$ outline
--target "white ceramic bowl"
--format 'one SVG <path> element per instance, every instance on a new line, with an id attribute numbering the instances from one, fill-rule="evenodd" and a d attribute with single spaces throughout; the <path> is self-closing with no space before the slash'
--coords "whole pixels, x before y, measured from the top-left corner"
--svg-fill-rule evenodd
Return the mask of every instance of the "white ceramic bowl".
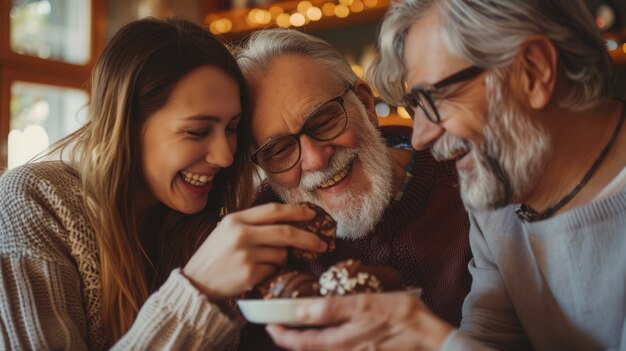
<path id="1" fill-rule="evenodd" d="M 239 300 L 237 303 L 242 314 L 249 322 L 261 324 L 282 324 L 294 326 L 301 324 L 296 315 L 296 311 L 299 306 L 305 306 L 324 299 L 324 297 L 314 297 L 310 298 L 298 298 L 290 299 L 286 298 L 280 299 L 271 299 L 267 300 L 257 299 Z M 422 289 L 412 289 L 405 292 L 413 295 L 418 299 L 421 294 Z M 388 293 L 399 293 L 397 291 Z"/>

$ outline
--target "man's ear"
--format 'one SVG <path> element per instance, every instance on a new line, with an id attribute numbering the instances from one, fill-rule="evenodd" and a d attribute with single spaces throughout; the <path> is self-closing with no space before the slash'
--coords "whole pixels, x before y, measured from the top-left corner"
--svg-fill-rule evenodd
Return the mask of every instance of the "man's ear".
<path id="1" fill-rule="evenodd" d="M 355 82 L 353 86 L 353 90 L 357 96 L 364 106 L 367 112 L 368 118 L 372 123 L 376 127 L 378 127 L 378 118 L 376 113 L 373 95 L 372 91 L 369 85 L 363 80 L 360 79 Z"/>
<path id="2" fill-rule="evenodd" d="M 514 62 L 512 73 L 520 79 L 517 82 L 513 81 L 509 82 L 518 86 L 512 88 L 523 94 L 521 97 L 531 109 L 540 110 L 546 107 L 554 97 L 557 80 L 558 51 L 550 39 L 542 35 L 534 35 L 527 38 L 518 51 L 518 55 Z"/>

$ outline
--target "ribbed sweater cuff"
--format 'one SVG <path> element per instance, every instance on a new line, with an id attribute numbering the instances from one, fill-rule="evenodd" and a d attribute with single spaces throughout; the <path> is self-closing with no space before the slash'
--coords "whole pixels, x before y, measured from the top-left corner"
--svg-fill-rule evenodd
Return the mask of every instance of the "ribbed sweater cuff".
<path id="1" fill-rule="evenodd" d="M 217 305 L 213 304 L 193 286 L 189 280 L 182 275 L 180 269 L 176 269 L 170 275 L 166 282 L 144 304 L 132 328 L 116 345 L 116 349 L 217 349 L 230 342 L 237 327 L 236 323 L 228 318 Z"/>
<path id="2" fill-rule="evenodd" d="M 220 309 L 217 305 L 213 304 L 181 273 L 181 268 L 173 270 L 168 279 L 158 291 L 158 296 L 161 300 L 164 307 L 166 307 L 176 314 L 181 321 L 204 331 L 207 337 L 213 340 L 217 340 L 218 336 L 228 335 L 230 331 L 236 327 L 235 322 L 231 321 Z"/>

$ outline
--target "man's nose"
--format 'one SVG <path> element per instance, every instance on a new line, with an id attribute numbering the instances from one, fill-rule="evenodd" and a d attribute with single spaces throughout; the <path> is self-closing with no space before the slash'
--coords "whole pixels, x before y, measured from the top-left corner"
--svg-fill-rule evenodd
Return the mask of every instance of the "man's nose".
<path id="1" fill-rule="evenodd" d="M 327 166 L 328 161 L 334 152 L 334 148 L 326 142 L 321 142 L 313 139 L 306 135 L 302 135 L 300 138 L 301 150 L 301 167 L 303 171 L 317 171 L 325 169 Z"/>
<path id="2" fill-rule="evenodd" d="M 445 130 L 440 124 L 434 123 L 430 121 L 422 114 L 416 113 L 414 117 L 413 124 L 412 141 L 412 147 L 416 150 L 421 150 L 429 148 L 439 137 L 444 134 Z"/>

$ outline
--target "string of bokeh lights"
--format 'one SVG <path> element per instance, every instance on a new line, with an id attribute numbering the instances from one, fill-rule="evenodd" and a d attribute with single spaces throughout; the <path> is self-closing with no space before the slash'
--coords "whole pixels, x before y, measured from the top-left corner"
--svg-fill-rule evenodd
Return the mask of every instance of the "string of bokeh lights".
<path id="1" fill-rule="evenodd" d="M 319 21 L 326 17 L 348 18 L 352 14 L 357 14 L 369 9 L 389 6 L 390 0 L 303 0 L 293 6 L 295 2 L 274 5 L 268 8 L 252 8 L 248 10 L 230 11 L 222 15 L 218 14 L 210 14 L 204 19 L 211 33 L 218 35 L 236 32 L 253 30 L 266 27 L 275 26 L 280 28 L 301 27 L 313 22 Z M 596 9 L 596 23 L 599 29 L 604 32 L 609 31 L 615 25 L 617 15 L 614 9 L 604 3 Z M 613 57 L 626 57 L 626 34 L 617 34 L 606 37 L 606 48 Z M 403 119 L 411 119 L 404 107 L 393 107 L 381 101 L 376 102 L 376 112 L 380 118 L 388 117 L 394 108 L 396 115 Z M 364 75 L 364 68 L 357 64 L 352 64 L 352 68 L 361 79 Z"/>
<path id="2" fill-rule="evenodd" d="M 283 6 L 275 5 L 268 8 L 253 8 L 248 11 L 247 16 L 231 16 L 227 15 L 223 16 L 213 14 L 209 14 L 204 22 L 208 24 L 209 29 L 212 33 L 217 35 L 230 33 L 237 27 L 241 28 L 254 29 L 274 25 L 282 28 L 297 27 L 301 27 L 311 22 L 316 22 L 321 20 L 326 17 L 348 18 L 351 14 L 360 13 L 369 8 L 374 8 L 387 5 L 390 0 L 343 0 L 322 2 L 318 1 L 313 2 L 304 0 L 298 3 L 295 9 L 289 10 Z"/>

